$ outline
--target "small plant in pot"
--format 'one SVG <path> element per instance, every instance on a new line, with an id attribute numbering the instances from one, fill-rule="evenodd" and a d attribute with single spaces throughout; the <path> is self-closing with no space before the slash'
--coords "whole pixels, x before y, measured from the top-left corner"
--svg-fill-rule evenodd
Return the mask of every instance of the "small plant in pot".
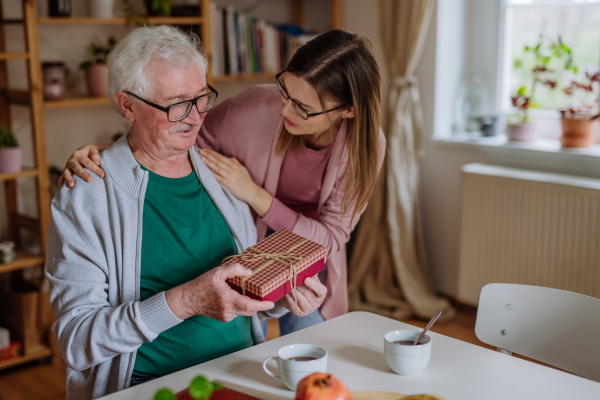
<path id="1" fill-rule="evenodd" d="M 108 55 L 116 45 L 116 39 L 111 36 L 108 40 L 106 45 L 94 42 L 90 43 L 86 49 L 88 55 L 88 59 L 80 64 L 79 68 L 85 71 L 87 85 L 90 96 L 95 97 L 106 97 L 108 94 L 108 69 L 106 65 L 106 59 Z"/>
<path id="2" fill-rule="evenodd" d="M 145 0 L 146 7 L 148 16 L 171 16 L 171 9 L 173 0 Z"/>
<path id="3" fill-rule="evenodd" d="M 593 125 L 600 115 L 599 93 L 600 81 L 600 71 L 587 71 L 583 79 L 577 80 L 572 80 L 568 86 L 563 91 L 572 98 L 571 106 L 565 110 L 561 110 L 561 118 L 562 132 L 561 142 L 563 147 L 574 148 L 579 148 L 588 147 L 594 144 Z"/>
<path id="4" fill-rule="evenodd" d="M 554 91 L 558 84 L 558 76 L 563 72 L 569 70 L 577 73 L 572 61 L 571 50 L 562 41 L 560 36 L 556 42 L 542 34 L 537 44 L 532 47 L 524 46 L 524 58 L 515 60 L 514 69 L 522 72 L 531 83 L 527 86 L 522 84 L 511 98 L 512 104 L 516 112 L 508 117 L 507 130 L 508 140 L 517 141 L 531 141 L 537 139 L 539 134 L 536 126 L 531 122 L 529 110 L 538 106 L 534 98 L 538 86 L 544 86 Z"/>
<path id="5" fill-rule="evenodd" d="M 0 124 L 0 173 L 15 173 L 21 171 L 22 151 L 21 146 L 20 148 L 17 141 L 12 131 L 8 128 Z"/>

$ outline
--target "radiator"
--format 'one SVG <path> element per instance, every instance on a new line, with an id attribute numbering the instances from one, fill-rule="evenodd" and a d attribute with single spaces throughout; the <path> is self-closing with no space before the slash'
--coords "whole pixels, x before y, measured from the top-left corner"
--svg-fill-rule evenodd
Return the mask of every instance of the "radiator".
<path id="1" fill-rule="evenodd" d="M 462 167 L 460 250 L 457 299 L 467 304 L 477 305 L 481 289 L 488 283 L 514 283 L 541 286 L 566 290 L 600 298 L 600 180 L 514 169 L 481 164 L 469 164 Z"/>

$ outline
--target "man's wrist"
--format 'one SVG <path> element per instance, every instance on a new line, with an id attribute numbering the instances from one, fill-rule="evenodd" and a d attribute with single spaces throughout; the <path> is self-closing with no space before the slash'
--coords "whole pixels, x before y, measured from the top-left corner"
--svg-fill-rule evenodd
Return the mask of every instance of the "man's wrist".
<path id="1" fill-rule="evenodd" d="M 175 316 L 180 319 L 184 320 L 194 315 L 194 313 L 191 307 L 189 307 L 189 297 L 184 284 L 171 289 L 166 292 L 165 296 L 167 304 Z"/>

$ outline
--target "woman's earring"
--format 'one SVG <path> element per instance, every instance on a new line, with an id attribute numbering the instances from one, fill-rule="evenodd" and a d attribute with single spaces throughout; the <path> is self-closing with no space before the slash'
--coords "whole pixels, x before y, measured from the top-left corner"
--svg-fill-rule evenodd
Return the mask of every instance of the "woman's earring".
<path id="1" fill-rule="evenodd" d="M 347 117 L 344 115 L 341 117 L 344 119 Z"/>

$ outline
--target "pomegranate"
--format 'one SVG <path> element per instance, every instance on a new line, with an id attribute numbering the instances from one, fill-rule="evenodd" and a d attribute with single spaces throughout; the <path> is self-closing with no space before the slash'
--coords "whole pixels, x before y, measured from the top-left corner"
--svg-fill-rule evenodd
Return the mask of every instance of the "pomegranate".
<path id="1" fill-rule="evenodd" d="M 330 374 L 324 373 L 314 373 L 300 380 L 298 385 L 295 400 L 352 400 L 352 395 L 346 384 L 337 378 Z"/>

